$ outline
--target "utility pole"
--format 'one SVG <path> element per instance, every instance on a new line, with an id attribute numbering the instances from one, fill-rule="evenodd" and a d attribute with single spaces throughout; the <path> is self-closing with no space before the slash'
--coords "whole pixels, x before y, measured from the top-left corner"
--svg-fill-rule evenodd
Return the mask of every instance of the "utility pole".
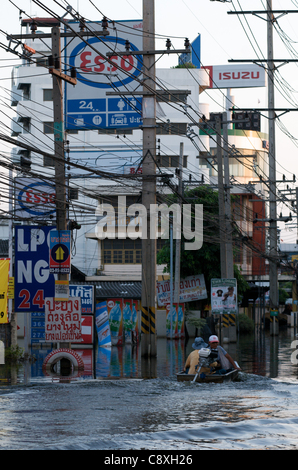
<path id="1" fill-rule="evenodd" d="M 279 303 L 277 268 L 277 220 L 276 197 L 276 167 L 275 144 L 275 127 L 274 94 L 274 73 L 273 50 L 273 26 L 274 16 L 272 12 L 272 0 L 267 0 L 267 49 L 268 71 L 268 82 L 269 134 L 269 210 L 270 226 L 269 230 L 270 250 L 269 275 L 270 287 L 270 309 L 278 309 Z"/>
<path id="2" fill-rule="evenodd" d="M 175 288 L 174 292 L 175 292 L 174 302 L 179 304 L 180 284 L 180 268 L 181 246 L 181 238 L 176 238 L 175 265 Z M 178 191 L 179 203 L 181 206 L 181 199 L 183 195 L 182 193 L 183 189 L 183 161 L 184 145 L 181 141 L 180 146 L 179 160 L 178 175 Z M 180 234 L 182 232 L 180 228 Z"/>
<path id="3" fill-rule="evenodd" d="M 63 108 L 63 98 L 62 81 L 60 77 L 53 73 L 53 99 L 54 121 L 54 139 L 55 169 L 56 202 L 56 219 L 57 231 L 66 230 L 66 195 L 65 172 L 64 143 L 64 131 Z M 56 26 L 52 28 L 52 55 L 54 68 L 51 70 L 61 71 L 61 57 L 60 34 L 60 27 Z M 59 273 L 59 280 L 67 279 L 67 274 Z"/>
<path id="4" fill-rule="evenodd" d="M 269 198 L 269 205 L 270 223 L 269 230 L 270 250 L 269 271 L 270 293 L 270 306 L 271 310 L 278 310 L 279 302 L 277 268 L 277 220 L 276 197 L 276 166 L 275 143 L 275 125 L 276 111 L 281 111 L 283 114 L 290 111 L 297 111 L 297 109 L 281 108 L 275 108 L 274 91 L 274 75 L 275 67 L 274 62 L 281 62 L 284 64 L 291 62 L 297 62 L 297 59 L 273 59 L 273 23 L 278 19 L 273 15 L 280 14 L 278 18 L 289 13 L 298 13 L 298 10 L 272 10 L 272 0 L 266 0 L 266 10 L 254 11 L 231 11 L 227 14 L 253 14 L 267 21 L 267 59 L 249 60 L 242 59 L 240 60 L 229 60 L 229 62 L 267 62 L 268 86 L 268 109 L 259 109 L 255 108 L 254 111 L 268 111 L 269 127 L 269 187 L 270 191 Z M 266 19 L 261 17 L 262 13 L 266 15 Z"/>
<path id="5" fill-rule="evenodd" d="M 222 147 L 221 124 L 221 118 L 217 116 L 216 121 L 216 128 L 217 150 L 217 156 L 218 178 L 218 192 L 219 214 L 219 226 L 220 248 L 220 258 L 221 274 L 221 278 L 227 278 L 227 273 L 226 250 L 226 234 L 225 211 L 224 191 L 223 172 L 223 166 Z"/>
<path id="6" fill-rule="evenodd" d="M 155 92 L 156 88 L 155 75 L 155 4 L 155 0 L 143 0 L 143 50 L 152 52 L 143 56 L 144 76 L 144 84 L 143 111 L 143 159 L 142 204 L 146 207 L 147 215 L 147 234 L 142 233 L 142 293 L 141 300 L 142 304 L 141 323 L 141 330 L 142 334 L 141 343 L 141 355 L 144 357 L 157 356 L 156 344 L 155 309 L 156 285 L 156 236 L 150 230 L 150 206 L 156 204 L 156 121 L 156 96 Z M 149 95 L 147 90 L 152 90 Z"/>
<path id="7" fill-rule="evenodd" d="M 229 168 L 229 161 L 228 138 L 228 125 L 229 121 L 227 119 L 227 112 L 222 113 L 223 119 L 222 125 L 223 127 L 223 149 L 224 171 L 224 177 L 225 199 L 224 203 L 225 207 L 225 215 L 226 243 L 225 247 L 226 255 L 226 277 L 229 279 L 234 278 L 234 269 L 233 254 L 232 235 L 231 212 L 231 204 Z"/>

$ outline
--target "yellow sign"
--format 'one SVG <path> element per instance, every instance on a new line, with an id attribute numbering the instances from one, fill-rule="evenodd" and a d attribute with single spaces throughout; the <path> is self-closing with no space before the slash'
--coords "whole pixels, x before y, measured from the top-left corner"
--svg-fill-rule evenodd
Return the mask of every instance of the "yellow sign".
<path id="1" fill-rule="evenodd" d="M 67 280 L 55 280 L 55 301 L 67 301 L 69 298 L 69 281 Z"/>
<path id="2" fill-rule="evenodd" d="M 14 299 L 14 277 L 9 277 L 8 295 L 9 300 L 10 299 Z"/>
<path id="3" fill-rule="evenodd" d="M 9 277 L 9 271 L 10 259 L 6 258 L 8 259 L 0 259 L 0 323 L 8 323 L 7 306 L 8 291 Z"/>

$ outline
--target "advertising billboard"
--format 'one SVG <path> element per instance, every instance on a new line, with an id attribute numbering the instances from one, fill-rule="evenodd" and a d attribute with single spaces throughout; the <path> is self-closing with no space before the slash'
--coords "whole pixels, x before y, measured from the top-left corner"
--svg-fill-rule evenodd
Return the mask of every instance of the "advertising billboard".
<path id="1" fill-rule="evenodd" d="M 120 128 L 122 129 L 139 127 L 142 123 L 142 97 L 127 96 L 121 96 L 121 92 L 133 91 L 140 83 L 142 68 L 142 55 L 131 55 L 129 51 L 142 51 L 142 20 L 132 21 L 115 22 L 111 23 L 108 28 L 109 36 L 92 36 L 85 40 L 78 37 L 65 43 L 65 62 L 71 67 L 75 67 L 77 72 L 77 83 L 75 87 L 67 82 L 65 97 L 65 128 L 81 130 L 94 129 Z M 90 31 L 97 31 L 101 28 L 100 23 L 94 22 L 88 22 L 85 27 Z M 71 27 L 79 32 L 81 27 L 79 22 L 70 22 Z M 111 96 L 106 95 L 107 91 L 119 92 L 119 95 Z M 128 51 L 124 56 L 116 53 Z M 106 59 L 108 53 L 112 53 L 108 60 Z M 125 49 L 129 43 L 129 50 Z"/>
<path id="2" fill-rule="evenodd" d="M 54 215 L 56 210 L 55 201 L 55 187 L 54 183 L 36 178 L 19 177 L 21 178 L 15 178 L 15 216 L 23 218 L 31 218 L 35 220 L 38 218 L 46 219 Z"/>
<path id="3" fill-rule="evenodd" d="M 237 88 L 260 87 L 266 87 L 266 73 L 264 68 L 255 64 L 225 64 L 227 65 L 208 66 L 204 67 L 208 72 L 210 81 L 209 88 Z"/>
<path id="4" fill-rule="evenodd" d="M 229 279 L 211 279 L 211 309 L 213 314 L 231 314 L 229 313 L 238 314 L 237 288 L 237 279 L 233 278 Z"/>
<path id="5" fill-rule="evenodd" d="M 38 226 L 15 226 L 15 312 L 44 312 L 44 301 L 45 297 L 54 297 L 55 293 L 55 281 L 54 274 L 50 273 L 49 262 L 49 235 L 51 230 L 56 228 L 52 226 L 36 227 Z"/>

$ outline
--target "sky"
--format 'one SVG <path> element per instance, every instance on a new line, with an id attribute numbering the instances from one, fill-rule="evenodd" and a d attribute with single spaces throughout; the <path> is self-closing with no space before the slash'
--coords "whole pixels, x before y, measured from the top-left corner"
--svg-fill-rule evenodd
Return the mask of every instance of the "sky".
<path id="1" fill-rule="evenodd" d="M 267 0 L 234 0 L 225 3 L 207 0 L 155 0 L 155 17 L 156 49 L 164 49 L 166 39 L 170 38 L 175 49 L 183 48 L 185 36 L 192 42 L 201 33 L 201 65 L 219 65 L 228 64 L 228 59 L 254 59 L 259 56 L 267 57 L 267 22 L 254 15 L 245 15 L 227 14 L 232 11 L 247 11 L 264 10 Z M 108 2 L 99 0 L 48 0 L 41 2 L 58 14 L 64 15 L 67 4 L 88 20 L 101 20 L 103 15 L 112 20 L 142 19 L 142 0 L 112 0 Z M 279 118 L 280 127 L 276 125 L 276 160 L 277 180 L 281 180 L 284 174 L 288 180 L 292 180 L 294 174 L 298 175 L 298 112 L 290 112 Z M 278 18 L 274 31 L 273 46 L 275 59 L 298 59 L 298 0 L 272 0 L 273 10 L 295 10 L 297 13 L 291 13 Z M 38 16 L 50 16 L 32 0 L 1 0 L 0 33 L 0 43 L 8 44 L 5 33 L 16 34 L 20 32 L 19 10 L 21 9 L 23 18 Z M 298 100 L 298 62 L 280 66 L 277 71 L 278 81 L 276 85 L 275 106 L 281 108 L 294 108 Z M 13 111 L 4 105 L 10 85 L 11 67 L 17 63 L 16 57 L 0 47 L 0 119 L 2 123 L 0 131 L 9 134 L 10 118 L 14 115 Z M 235 97 L 235 104 L 239 107 L 267 107 L 267 88 L 255 88 L 253 89 L 233 89 L 232 93 Z M 200 95 L 200 101 L 210 103 L 210 111 L 221 112 L 225 99 L 225 90 L 209 90 Z M 284 243 L 295 242 L 297 233 L 297 218 L 293 218 L 293 224 L 285 229 L 285 225 L 281 224 L 281 238 Z M 171 67 L 177 65 L 177 55 L 165 55 L 158 61 L 157 67 Z M 0 143 L 0 151 L 9 151 L 7 144 Z M 290 211 L 284 206 L 278 209 L 286 216 Z M 267 119 L 261 131 L 267 132 Z M 291 188 L 295 188 L 295 183 L 288 183 Z M 278 188 L 282 189 L 285 185 L 279 184 Z M 279 128 L 283 127 L 284 133 Z"/>

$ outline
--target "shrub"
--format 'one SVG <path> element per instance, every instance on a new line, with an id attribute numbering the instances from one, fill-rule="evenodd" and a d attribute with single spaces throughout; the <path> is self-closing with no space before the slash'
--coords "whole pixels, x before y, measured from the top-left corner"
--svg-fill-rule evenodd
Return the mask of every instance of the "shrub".
<path id="1" fill-rule="evenodd" d="M 238 316 L 239 332 L 243 334 L 248 334 L 253 332 L 254 330 L 254 323 L 247 315 L 243 314 L 239 314 Z"/>

